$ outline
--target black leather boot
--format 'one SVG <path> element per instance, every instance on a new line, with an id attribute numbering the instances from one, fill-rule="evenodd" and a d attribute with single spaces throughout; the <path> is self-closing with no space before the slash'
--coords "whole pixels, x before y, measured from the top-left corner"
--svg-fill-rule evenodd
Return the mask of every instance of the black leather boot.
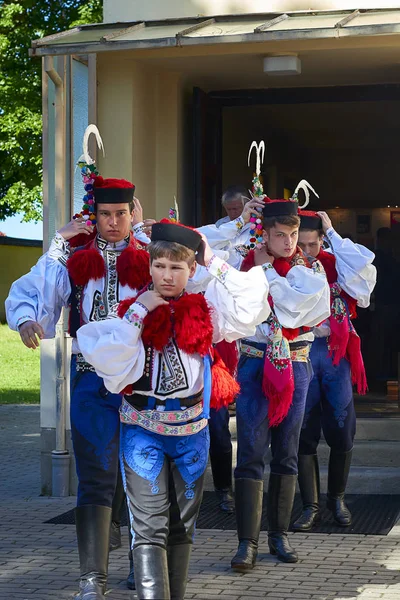
<path id="1" fill-rule="evenodd" d="M 135 547 L 133 551 L 133 559 L 135 568 L 136 580 L 136 589 L 138 600 L 170 600 L 169 579 L 167 557 L 167 551 L 159 546 L 147 544 Z"/>
<path id="2" fill-rule="evenodd" d="M 298 481 L 303 504 L 303 511 L 299 518 L 294 522 L 292 527 L 296 531 L 310 531 L 320 520 L 320 508 L 319 504 L 320 490 L 320 484 L 318 458 L 317 454 L 311 455 L 298 455 Z"/>
<path id="3" fill-rule="evenodd" d="M 167 551 L 168 559 L 169 582 L 170 590 L 170 596 L 171 600 L 184 600 L 188 576 L 190 559 L 192 548 L 192 544 L 182 544 L 180 545 L 169 546 Z"/>
<path id="4" fill-rule="evenodd" d="M 332 511 L 333 517 L 337 524 L 343 527 L 347 527 L 351 525 L 352 521 L 352 516 L 344 501 L 344 497 L 352 458 L 352 450 L 344 453 L 339 453 L 335 452 L 331 449 L 329 461 L 328 478 L 327 508 Z"/>
<path id="5" fill-rule="evenodd" d="M 281 562 L 293 563 L 298 561 L 298 556 L 295 550 L 294 551 L 289 542 L 287 533 L 290 522 L 295 494 L 297 475 L 284 475 L 271 473 L 269 478 L 268 499 L 268 507 L 267 511 L 269 528 L 268 533 L 268 541 L 271 554 L 276 556 Z"/>
<path id="6" fill-rule="evenodd" d="M 119 468 L 118 473 L 118 477 L 112 505 L 112 519 L 110 533 L 110 552 L 122 546 L 121 533 L 121 516 L 126 504 L 125 499 L 125 491 L 124 491 L 121 473 Z"/>
<path id="7" fill-rule="evenodd" d="M 210 459 L 214 485 L 216 494 L 218 499 L 218 504 L 221 511 L 228 513 L 233 513 L 235 508 L 232 492 L 232 450 L 231 452 L 214 454 L 210 453 Z"/>
<path id="8" fill-rule="evenodd" d="M 239 544 L 237 552 L 231 562 L 231 566 L 234 570 L 241 571 L 248 571 L 254 568 L 256 561 L 258 550 L 258 543 L 261 523 L 263 495 L 263 481 L 251 479 L 236 479 L 235 484 L 236 516 Z"/>
<path id="9" fill-rule="evenodd" d="M 74 600 L 104 600 L 107 580 L 111 515 L 112 513 L 111 508 L 97 505 L 83 505 L 75 509 L 75 518 L 80 564 L 80 582 L 79 586 L 80 590 Z"/>

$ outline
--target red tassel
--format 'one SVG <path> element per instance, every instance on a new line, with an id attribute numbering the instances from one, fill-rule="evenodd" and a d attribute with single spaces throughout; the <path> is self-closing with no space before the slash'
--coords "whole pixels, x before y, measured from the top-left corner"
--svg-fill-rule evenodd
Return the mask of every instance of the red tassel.
<path id="1" fill-rule="evenodd" d="M 171 304 L 174 312 L 174 322 L 175 336 L 177 341 L 178 347 L 188 354 L 192 354 L 197 353 L 204 357 L 208 353 L 212 344 L 213 328 L 209 308 L 203 295 L 197 294 L 183 296 L 175 303 Z"/>
<path id="2" fill-rule="evenodd" d="M 239 359 L 239 354 L 236 342 L 228 342 L 224 340 L 216 344 L 215 348 L 218 353 L 222 359 L 224 363 L 228 369 L 229 373 L 234 377 L 236 376 Z"/>
<path id="3" fill-rule="evenodd" d="M 247 255 L 242 262 L 240 269 L 241 271 L 246 272 L 248 271 L 255 266 L 255 254 L 254 250 L 250 250 Z"/>
<path id="4" fill-rule="evenodd" d="M 129 245 L 120 255 L 117 259 L 117 269 L 119 280 L 121 285 L 127 285 L 132 289 L 140 290 L 148 284 L 151 280 L 149 268 L 149 254 L 144 250 L 136 249 L 133 245 Z"/>
<path id="5" fill-rule="evenodd" d="M 214 350 L 214 363 L 212 367 L 212 387 L 210 404 L 211 408 L 218 410 L 223 407 L 226 407 L 233 402 L 240 391 L 240 386 L 230 374 L 226 366 L 218 353 Z"/>
<path id="6" fill-rule="evenodd" d="M 86 285 L 89 280 L 92 279 L 96 280 L 104 277 L 106 273 L 105 263 L 102 257 L 97 250 L 90 248 L 76 251 L 67 261 L 67 269 L 73 281 L 76 285 Z"/>
<path id="7" fill-rule="evenodd" d="M 293 377 L 283 390 L 278 391 L 267 378 L 263 377 L 263 392 L 268 401 L 268 417 L 269 427 L 274 427 L 279 425 L 286 417 L 293 401 L 294 385 Z"/>
<path id="8" fill-rule="evenodd" d="M 355 331 L 351 331 L 349 337 L 347 348 L 347 352 L 346 356 L 350 363 L 352 384 L 357 386 L 357 393 L 364 396 L 368 390 L 366 374 L 361 351 L 361 342 L 359 337 Z"/>

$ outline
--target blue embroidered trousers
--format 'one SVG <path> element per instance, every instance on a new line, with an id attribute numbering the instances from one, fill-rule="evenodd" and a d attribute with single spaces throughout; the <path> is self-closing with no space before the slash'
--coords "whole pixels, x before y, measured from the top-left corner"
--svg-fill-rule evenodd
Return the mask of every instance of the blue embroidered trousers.
<path id="1" fill-rule="evenodd" d="M 166 548 L 173 545 L 192 544 L 196 522 L 202 498 L 205 470 L 207 465 L 209 446 L 209 434 L 208 427 L 193 435 L 179 437 L 162 435 L 148 431 L 137 425 L 121 424 L 121 458 L 122 472 L 128 503 L 134 548 L 145 543 Z"/>
<path id="2" fill-rule="evenodd" d="M 102 380 L 95 372 L 76 372 L 76 356 L 71 358 L 71 399 L 70 410 L 72 439 L 75 456 L 77 473 L 79 482 L 77 502 L 78 506 L 90 504 L 111 507 L 116 487 L 118 472 L 120 424 L 119 417 L 119 409 L 122 399 L 121 395 L 109 393 L 105 388 Z"/>
<path id="3" fill-rule="evenodd" d="M 301 426 L 303 421 L 307 393 L 312 371 L 310 362 L 293 362 L 293 367 L 295 387 L 292 404 L 286 417 L 277 427 L 269 428 L 267 415 L 268 411 L 268 400 L 264 395 L 262 389 L 262 382 L 264 363 L 264 359 L 241 355 L 239 363 L 238 372 L 238 381 L 241 387 L 241 391 L 236 401 L 237 437 L 238 441 L 237 464 L 235 471 L 235 479 L 244 478 L 262 480 L 264 475 L 265 461 L 265 455 L 270 443 L 272 458 L 270 465 L 271 473 L 297 475 L 298 450 Z M 265 349 L 265 345 L 251 343 L 261 349 Z"/>
<path id="4" fill-rule="evenodd" d="M 340 361 L 339 365 L 334 366 L 328 354 L 327 338 L 316 338 L 312 345 L 310 357 L 314 373 L 308 392 L 304 419 L 300 437 L 299 454 L 316 454 L 322 430 L 326 441 L 330 448 L 339 453 L 349 452 L 352 448 L 356 429 L 356 419 L 351 381 L 350 364 L 345 358 Z"/>

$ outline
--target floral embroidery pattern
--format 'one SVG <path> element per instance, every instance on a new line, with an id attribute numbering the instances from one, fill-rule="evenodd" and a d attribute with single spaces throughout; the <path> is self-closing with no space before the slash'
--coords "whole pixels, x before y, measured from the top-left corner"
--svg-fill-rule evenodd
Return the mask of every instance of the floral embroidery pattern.
<path id="1" fill-rule="evenodd" d="M 240 233 L 244 227 L 244 225 L 245 225 L 242 217 L 241 216 L 236 219 L 235 220 L 235 224 L 237 232 Z"/>
<path id="2" fill-rule="evenodd" d="M 224 284 L 228 273 L 230 269 L 230 267 L 227 263 L 223 262 L 217 269 L 216 276 L 219 281 L 223 284 Z"/>
<path id="3" fill-rule="evenodd" d="M 139 412 L 145 418 L 162 423 L 180 423 L 195 419 L 203 413 L 203 402 L 201 401 L 192 407 L 182 410 L 170 411 L 148 410 L 143 410 Z M 121 411 L 129 418 L 135 409 L 124 399 L 122 404 Z"/>
<path id="4" fill-rule="evenodd" d="M 185 495 L 186 499 L 191 500 L 194 498 L 195 494 L 194 490 L 195 486 L 194 482 L 190 484 L 186 484 L 185 486 L 186 490 Z"/>
<path id="5" fill-rule="evenodd" d="M 201 420 L 183 425 L 176 425 L 174 426 L 168 425 L 147 417 L 129 405 L 129 410 L 127 410 L 124 403 L 120 410 L 120 419 L 122 423 L 133 425 L 138 425 L 147 430 L 160 435 L 171 436 L 189 436 L 197 433 L 206 427 L 208 423 L 207 419 L 201 419 Z"/>
<path id="6" fill-rule="evenodd" d="M 131 307 L 125 312 L 124 318 L 136 327 L 141 328 L 143 323 L 143 317 L 136 312 L 135 308 Z"/>

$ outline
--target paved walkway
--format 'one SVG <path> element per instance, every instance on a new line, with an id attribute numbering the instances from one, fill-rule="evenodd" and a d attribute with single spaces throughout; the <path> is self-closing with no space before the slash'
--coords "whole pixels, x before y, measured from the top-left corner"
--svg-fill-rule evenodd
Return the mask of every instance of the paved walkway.
<path id="1" fill-rule="evenodd" d="M 196 537 L 186 598 L 200 600 L 221 600 L 225 598 L 245 600 L 260 598 L 289 600 L 400 600 L 400 525 L 387 536 L 296 534 L 294 544 L 302 560 L 294 565 L 279 564 L 268 553 L 266 533 L 261 534 L 259 563 L 251 573 L 246 575 L 232 573 L 229 565 L 236 546 L 235 531 L 199 530 Z M 39 468 L 40 458 L 39 409 L 34 406 L 0 406 L 0 600 L 71 600 L 77 587 L 78 565 L 74 527 L 70 525 L 45 525 L 45 521 L 73 507 L 75 499 L 51 499 L 39 496 Z M 124 547 L 110 554 L 109 600 L 134 600 L 137 596 L 125 588 L 124 580 L 128 570 L 126 527 L 124 532 Z"/>

